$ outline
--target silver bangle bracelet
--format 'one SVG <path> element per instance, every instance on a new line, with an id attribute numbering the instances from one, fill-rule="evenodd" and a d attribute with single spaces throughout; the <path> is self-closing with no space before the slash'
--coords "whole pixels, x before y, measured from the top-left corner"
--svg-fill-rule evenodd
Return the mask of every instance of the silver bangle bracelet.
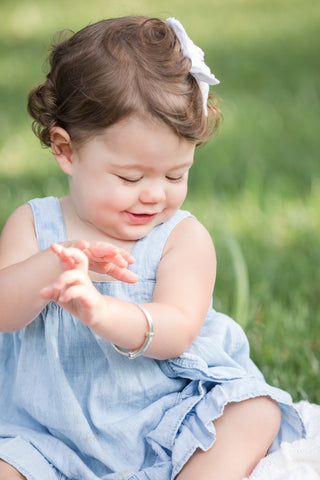
<path id="1" fill-rule="evenodd" d="M 117 352 L 128 357 L 130 359 L 134 359 L 140 356 L 147 350 L 150 345 L 153 338 L 154 337 L 153 322 L 151 315 L 148 310 L 145 309 L 142 305 L 138 304 L 136 304 L 142 311 L 144 314 L 148 323 L 149 329 L 147 333 L 146 332 L 146 337 L 144 342 L 142 346 L 138 349 L 133 351 L 127 351 L 113 344 L 112 345 Z"/>

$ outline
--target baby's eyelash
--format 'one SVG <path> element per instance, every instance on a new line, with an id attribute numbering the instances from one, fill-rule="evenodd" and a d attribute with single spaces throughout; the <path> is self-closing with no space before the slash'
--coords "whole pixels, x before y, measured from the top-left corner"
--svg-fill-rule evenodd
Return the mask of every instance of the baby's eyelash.
<path id="1" fill-rule="evenodd" d="M 140 180 L 141 180 L 142 177 L 136 178 L 137 179 L 132 179 L 120 176 L 118 176 L 119 178 L 125 182 L 130 183 L 136 183 Z"/>
<path id="2" fill-rule="evenodd" d="M 167 180 L 174 182 L 178 182 L 182 180 L 183 176 L 182 175 L 178 177 L 174 177 L 166 176 Z"/>
<path id="3" fill-rule="evenodd" d="M 134 178 L 129 178 L 118 175 L 118 178 L 122 180 L 123 182 L 133 184 L 138 182 L 144 177 Z M 183 180 L 183 175 L 181 175 L 177 177 L 166 176 L 166 179 L 170 181 L 170 182 L 177 183 Z"/>

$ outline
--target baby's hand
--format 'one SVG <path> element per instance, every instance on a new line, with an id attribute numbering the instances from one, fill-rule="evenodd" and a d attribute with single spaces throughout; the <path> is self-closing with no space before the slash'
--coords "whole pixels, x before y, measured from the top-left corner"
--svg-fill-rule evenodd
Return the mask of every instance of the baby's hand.
<path id="1" fill-rule="evenodd" d="M 83 323 L 92 328 L 100 317 L 105 308 L 105 297 L 99 293 L 93 284 L 89 276 L 89 269 L 93 270 L 100 273 L 106 273 L 119 280 L 131 283 L 136 282 L 138 278 L 136 274 L 127 269 L 129 263 L 133 263 L 134 259 L 131 254 L 112 245 L 101 242 L 91 243 L 83 241 L 72 244 L 76 246 L 65 246 L 71 244 L 52 244 L 51 249 L 60 259 L 63 270 L 64 270 L 55 283 L 42 289 L 40 293 L 41 297 L 45 299 L 54 301 L 74 315 Z"/>
<path id="2" fill-rule="evenodd" d="M 78 241 L 72 247 L 78 249 L 85 253 L 89 263 L 88 269 L 98 273 L 107 274 L 115 279 L 129 283 L 135 283 L 139 277 L 127 268 L 129 264 L 133 264 L 135 260 L 131 254 L 125 250 L 105 242 L 98 242 Z M 53 244 L 51 247 L 54 252 L 60 257 L 64 269 L 70 269 L 79 268 L 72 255 L 72 249 L 66 249 L 60 244 Z"/>
<path id="3" fill-rule="evenodd" d="M 82 254 L 77 247 L 67 247 L 61 244 L 54 243 L 51 245 L 51 249 L 60 259 L 63 270 L 72 270 L 74 269 L 81 270 L 84 272 L 88 272 L 88 260 L 85 255 Z"/>
<path id="4" fill-rule="evenodd" d="M 53 244 L 51 248 L 59 257 L 64 268 L 64 270 L 55 283 L 42 289 L 40 293 L 41 297 L 45 299 L 54 301 L 74 315 L 82 322 L 90 327 L 94 324 L 94 320 L 99 314 L 104 305 L 103 297 L 94 286 L 88 275 L 88 267 L 89 263 L 86 254 L 78 248 L 71 247 L 67 248 L 63 245 Z"/>

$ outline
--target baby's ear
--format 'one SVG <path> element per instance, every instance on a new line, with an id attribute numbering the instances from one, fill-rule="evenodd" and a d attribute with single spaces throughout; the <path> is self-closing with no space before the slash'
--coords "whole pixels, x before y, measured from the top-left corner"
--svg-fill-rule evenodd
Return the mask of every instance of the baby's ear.
<path id="1" fill-rule="evenodd" d="M 72 142 L 70 136 L 66 130 L 60 127 L 55 127 L 51 129 L 50 139 L 51 137 L 51 148 L 56 160 L 60 167 L 67 175 L 71 175 L 73 163 L 72 159 L 73 153 L 73 149 Z"/>

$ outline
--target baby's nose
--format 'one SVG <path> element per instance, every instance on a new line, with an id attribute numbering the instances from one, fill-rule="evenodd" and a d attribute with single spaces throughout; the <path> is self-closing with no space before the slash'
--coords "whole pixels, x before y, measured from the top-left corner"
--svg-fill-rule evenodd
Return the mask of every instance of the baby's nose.
<path id="1" fill-rule="evenodd" d="M 140 197 L 140 201 L 144 203 L 157 203 L 161 202 L 165 200 L 166 196 L 165 190 L 163 185 L 162 182 L 150 182 L 141 192 Z"/>

